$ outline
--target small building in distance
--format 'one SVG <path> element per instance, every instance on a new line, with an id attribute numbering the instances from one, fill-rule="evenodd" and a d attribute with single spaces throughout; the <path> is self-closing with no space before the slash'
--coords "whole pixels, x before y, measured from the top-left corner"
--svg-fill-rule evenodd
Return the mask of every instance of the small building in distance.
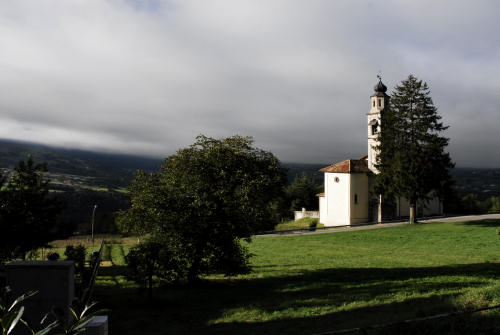
<path id="1" fill-rule="evenodd" d="M 324 193 L 318 194 L 319 202 L 320 222 L 326 226 L 333 226 L 352 225 L 371 222 L 380 222 L 386 218 L 401 218 L 409 216 L 409 205 L 407 200 L 403 198 L 394 199 L 392 206 L 383 206 L 379 196 L 374 195 L 370 192 L 375 182 L 375 176 L 378 172 L 375 166 L 378 152 L 374 149 L 378 144 L 378 138 L 381 131 L 381 118 L 383 113 L 387 111 L 390 97 L 386 94 L 387 88 L 380 79 L 374 88 L 374 93 L 370 98 L 370 109 L 367 114 L 368 146 L 368 154 L 358 159 L 349 159 L 320 169 L 324 174 Z M 417 216 L 443 215 L 443 204 L 438 198 L 434 198 L 429 201 L 417 204 Z"/>

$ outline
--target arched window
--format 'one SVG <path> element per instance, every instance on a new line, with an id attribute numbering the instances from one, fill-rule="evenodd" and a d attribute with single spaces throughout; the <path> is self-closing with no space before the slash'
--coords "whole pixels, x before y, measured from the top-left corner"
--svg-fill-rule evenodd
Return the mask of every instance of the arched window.
<path id="1" fill-rule="evenodd" d="M 379 125 L 377 120 L 376 119 L 372 119 L 369 123 L 370 127 L 370 131 L 371 135 L 374 135 L 378 133 L 378 129 Z"/>
<path id="2" fill-rule="evenodd" d="M 358 195 L 356 194 L 354 194 L 354 204 L 358 204 Z"/>
<path id="3" fill-rule="evenodd" d="M 376 105 L 375 100 L 373 100 L 373 107 L 377 106 Z"/>
<path id="4" fill-rule="evenodd" d="M 381 107 L 382 103 L 382 99 L 378 99 L 378 106 Z"/>

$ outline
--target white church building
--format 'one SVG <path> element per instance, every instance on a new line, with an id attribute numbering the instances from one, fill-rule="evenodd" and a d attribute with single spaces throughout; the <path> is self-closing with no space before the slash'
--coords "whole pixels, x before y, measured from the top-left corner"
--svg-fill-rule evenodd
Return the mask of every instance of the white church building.
<path id="1" fill-rule="evenodd" d="M 370 194 L 377 172 L 375 166 L 377 153 L 375 149 L 377 145 L 379 133 L 383 130 L 381 126 L 381 117 L 389 101 L 389 97 L 386 93 L 387 88 L 380 79 L 374 88 L 374 93 L 370 98 L 370 104 L 371 108 L 367 114 L 368 141 L 368 155 L 357 159 L 349 159 L 320 169 L 324 174 L 324 193 L 319 194 L 319 202 L 320 222 L 326 226 L 335 226 L 352 225 L 370 222 L 381 222 L 383 218 L 409 217 L 409 205 L 405 198 L 395 199 L 395 204 L 386 210 L 381 204 L 380 197 Z M 443 204 L 439 199 L 435 198 L 423 204 L 417 204 L 417 216 L 443 215 Z"/>

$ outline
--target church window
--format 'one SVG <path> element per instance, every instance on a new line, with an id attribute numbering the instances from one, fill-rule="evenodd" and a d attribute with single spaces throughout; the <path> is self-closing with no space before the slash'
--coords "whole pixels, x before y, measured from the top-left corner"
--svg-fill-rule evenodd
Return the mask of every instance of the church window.
<path id="1" fill-rule="evenodd" d="M 375 100 L 373 100 L 373 107 L 375 107 L 376 103 L 375 104 Z"/>
<path id="2" fill-rule="evenodd" d="M 371 129 L 372 135 L 374 135 L 378 133 L 378 122 L 375 122 L 377 123 L 371 125 Z"/>
<path id="3" fill-rule="evenodd" d="M 357 204 L 358 204 L 358 196 L 356 193 L 354 196 L 354 203 Z"/>
<path id="4" fill-rule="evenodd" d="M 335 177 L 334 180 L 337 184 L 339 181 L 339 177 Z"/>
<path id="5" fill-rule="evenodd" d="M 381 105 L 382 99 L 378 99 L 378 106 L 381 107 Z"/>

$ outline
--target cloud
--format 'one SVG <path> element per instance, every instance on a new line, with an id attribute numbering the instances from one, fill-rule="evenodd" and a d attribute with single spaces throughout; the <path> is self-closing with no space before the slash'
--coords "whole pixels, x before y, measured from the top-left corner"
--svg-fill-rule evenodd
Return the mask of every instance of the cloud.
<path id="1" fill-rule="evenodd" d="M 492 1 L 416 2 L 384 1 L 193 1 L 87 0 L 73 1 L 51 0 L 14 0 L 0 2 L 0 136 L 82 148 L 165 156 L 192 142 L 199 133 L 217 137 L 237 134 L 254 136 L 257 145 L 272 151 L 285 161 L 326 163 L 366 154 L 366 115 L 376 75 L 381 68 L 385 83 L 391 88 L 412 73 L 430 84 L 434 101 L 449 128 L 451 156 L 462 166 L 500 166 L 500 158 L 496 148 L 500 89 L 500 37 L 497 17 L 500 5 Z"/>

